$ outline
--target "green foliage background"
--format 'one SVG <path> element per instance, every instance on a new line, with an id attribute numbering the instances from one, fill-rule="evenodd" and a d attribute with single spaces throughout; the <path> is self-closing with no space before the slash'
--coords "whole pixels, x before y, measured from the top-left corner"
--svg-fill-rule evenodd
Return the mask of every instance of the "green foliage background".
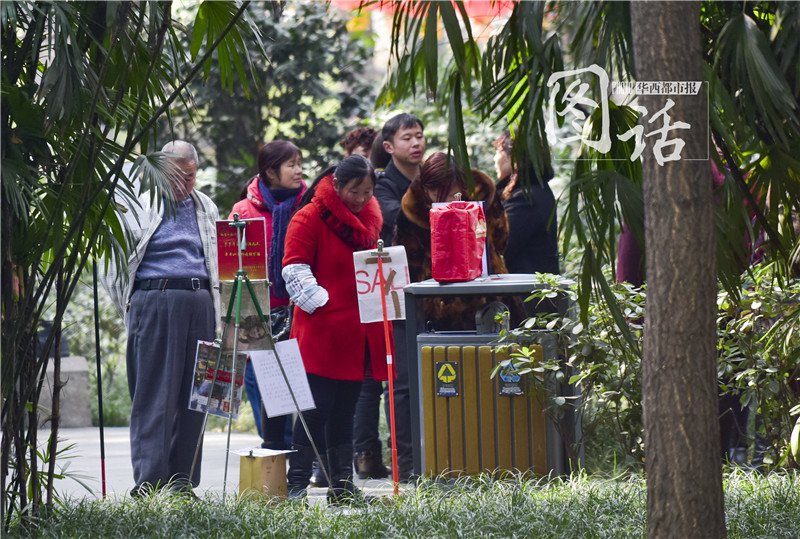
<path id="1" fill-rule="evenodd" d="M 371 59 L 369 36 L 357 37 L 346 30 L 347 15 L 323 2 L 288 2 L 278 11 L 271 4 L 258 2 L 250 5 L 246 13 L 259 34 L 251 33 L 245 39 L 248 61 L 259 84 L 251 90 L 241 85 L 221 86 L 219 67 L 212 65 L 207 81 L 196 80 L 190 85 L 192 108 L 178 110 L 162 122 L 164 135 L 174 135 L 196 142 L 202 157 L 201 167 L 211 167 L 206 177 L 216 177 L 205 190 L 219 206 L 221 215 L 225 216 L 236 201 L 244 184 L 256 174 L 256 156 L 261 144 L 280 138 L 291 140 L 302 150 L 307 178 L 312 178 L 316 173 L 341 157 L 339 142 L 345 132 L 369 116 L 379 81 L 370 77 L 367 68 Z"/>

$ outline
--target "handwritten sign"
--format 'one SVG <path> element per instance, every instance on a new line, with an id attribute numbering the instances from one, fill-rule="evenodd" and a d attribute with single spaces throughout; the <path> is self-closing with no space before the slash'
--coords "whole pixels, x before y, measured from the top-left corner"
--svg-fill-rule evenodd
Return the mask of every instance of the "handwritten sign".
<path id="1" fill-rule="evenodd" d="M 290 414 L 297 411 L 293 399 L 280 368 L 275 352 L 271 350 L 249 351 L 249 353 L 264 406 L 268 417 L 273 417 Z M 297 341 L 296 339 L 292 339 L 276 343 L 275 347 L 297 403 L 301 411 L 316 408 L 310 388 Z"/>
<path id="2" fill-rule="evenodd" d="M 405 319 L 405 304 L 402 289 L 410 282 L 405 248 L 401 246 L 384 248 L 382 263 L 385 285 L 382 290 L 378 270 L 377 250 L 361 251 L 353 253 L 354 258 L 356 285 L 361 323 L 379 322 L 383 320 L 381 299 L 381 295 L 385 296 L 386 300 L 388 320 L 396 320 Z"/>

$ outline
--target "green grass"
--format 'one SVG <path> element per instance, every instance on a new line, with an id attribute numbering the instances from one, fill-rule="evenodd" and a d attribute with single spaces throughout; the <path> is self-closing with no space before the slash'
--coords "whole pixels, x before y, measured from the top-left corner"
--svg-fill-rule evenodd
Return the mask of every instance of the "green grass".
<path id="1" fill-rule="evenodd" d="M 797 470 L 783 474 L 775 473 L 764 476 L 736 471 L 730 473 L 726 478 L 726 494 L 725 498 L 727 522 L 730 537 L 785 537 L 800 538 L 800 474 Z"/>
<path id="2" fill-rule="evenodd" d="M 229 498 L 224 505 L 218 497 L 211 496 L 195 501 L 158 494 L 141 501 L 126 500 L 116 502 L 84 501 L 65 504 L 39 523 L 37 537 L 342 537 L 616 537 L 644 537 L 646 485 L 640 475 L 626 479 L 601 480 L 578 477 L 562 481 L 494 480 L 487 477 L 461 480 L 453 484 L 422 483 L 415 492 L 388 504 L 359 509 L 329 509 L 323 506 L 306 507 L 300 504 Z M 726 504 L 730 537 L 800 537 L 800 474 L 759 476 L 735 472 L 726 477 Z M 10 536 L 29 537 L 32 531 L 16 527 Z"/>

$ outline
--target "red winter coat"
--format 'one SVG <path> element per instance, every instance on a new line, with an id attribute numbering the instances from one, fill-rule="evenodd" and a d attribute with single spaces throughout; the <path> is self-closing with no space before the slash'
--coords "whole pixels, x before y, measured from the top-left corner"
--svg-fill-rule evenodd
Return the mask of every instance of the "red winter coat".
<path id="1" fill-rule="evenodd" d="M 382 322 L 365 324 L 359 320 L 353 252 L 376 248 L 382 224 L 380 208 L 374 197 L 358 214 L 352 213 L 343 203 L 333 187 L 331 175 L 319 183 L 313 199 L 293 216 L 286 235 L 283 265 L 308 264 L 319 285 L 326 289 L 329 295 L 328 303 L 309 314 L 295 306 L 291 337 L 297 338 L 306 371 L 312 374 L 338 380 L 363 380 L 365 367 L 365 348 L 369 350 L 373 379 L 387 380 L 386 352 Z"/>
<path id="2" fill-rule="evenodd" d="M 247 190 L 246 198 L 239 201 L 233 206 L 228 219 L 232 221 L 234 213 L 238 213 L 241 219 L 264 217 L 266 226 L 266 248 L 269 256 L 271 247 L 273 232 L 273 225 L 272 214 L 266 206 L 258 186 L 259 177 L 255 176 L 249 183 Z M 270 308 L 273 308 L 290 304 L 288 298 L 276 297 L 273 293 L 273 288 L 270 286 Z M 297 196 L 295 206 L 298 204 L 307 187 L 303 184 L 299 195 Z"/>

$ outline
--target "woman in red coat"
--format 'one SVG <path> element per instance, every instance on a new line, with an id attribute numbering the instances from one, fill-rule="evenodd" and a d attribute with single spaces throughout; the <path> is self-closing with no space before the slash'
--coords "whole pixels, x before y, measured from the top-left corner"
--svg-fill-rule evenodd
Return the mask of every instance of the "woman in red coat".
<path id="1" fill-rule="evenodd" d="M 283 140 L 275 140 L 261 147 L 258 154 L 258 174 L 249 181 L 242 193 L 241 200 L 233 206 L 229 219 L 237 212 L 242 219 L 264 217 L 266 225 L 266 247 L 268 251 L 268 274 L 270 282 L 270 308 L 288 305 L 289 298 L 281 273 L 285 237 L 292 214 L 297 208 L 306 188 L 302 178 L 301 152 L 293 143 Z M 254 420 L 265 447 L 272 449 L 287 449 L 287 443 L 284 439 L 287 426 L 287 416 L 269 418 L 262 412 L 261 399 L 252 364 L 248 361 L 245 373 L 245 387 L 249 401 L 253 408 Z"/>
<path id="2" fill-rule="evenodd" d="M 381 209 L 372 194 L 376 180 L 373 168 L 367 159 L 356 154 L 346 158 L 334 169 L 329 169 L 303 198 L 311 200 L 293 216 L 286 237 L 283 274 L 290 297 L 295 304 L 292 336 L 297 338 L 316 408 L 303 414 L 318 449 L 326 448 L 332 484 L 328 491 L 328 499 L 334 502 L 351 498 L 356 491 L 352 481 L 353 416 L 365 371 L 377 380 L 387 380 L 386 354 L 382 323 L 361 324 L 359 316 L 353 252 L 375 248 L 382 225 Z M 308 437 L 299 421 L 295 423 L 293 447 L 296 451 L 290 455 L 290 468 L 287 476 L 290 498 L 303 497 L 308 483 L 314 454 Z"/>

